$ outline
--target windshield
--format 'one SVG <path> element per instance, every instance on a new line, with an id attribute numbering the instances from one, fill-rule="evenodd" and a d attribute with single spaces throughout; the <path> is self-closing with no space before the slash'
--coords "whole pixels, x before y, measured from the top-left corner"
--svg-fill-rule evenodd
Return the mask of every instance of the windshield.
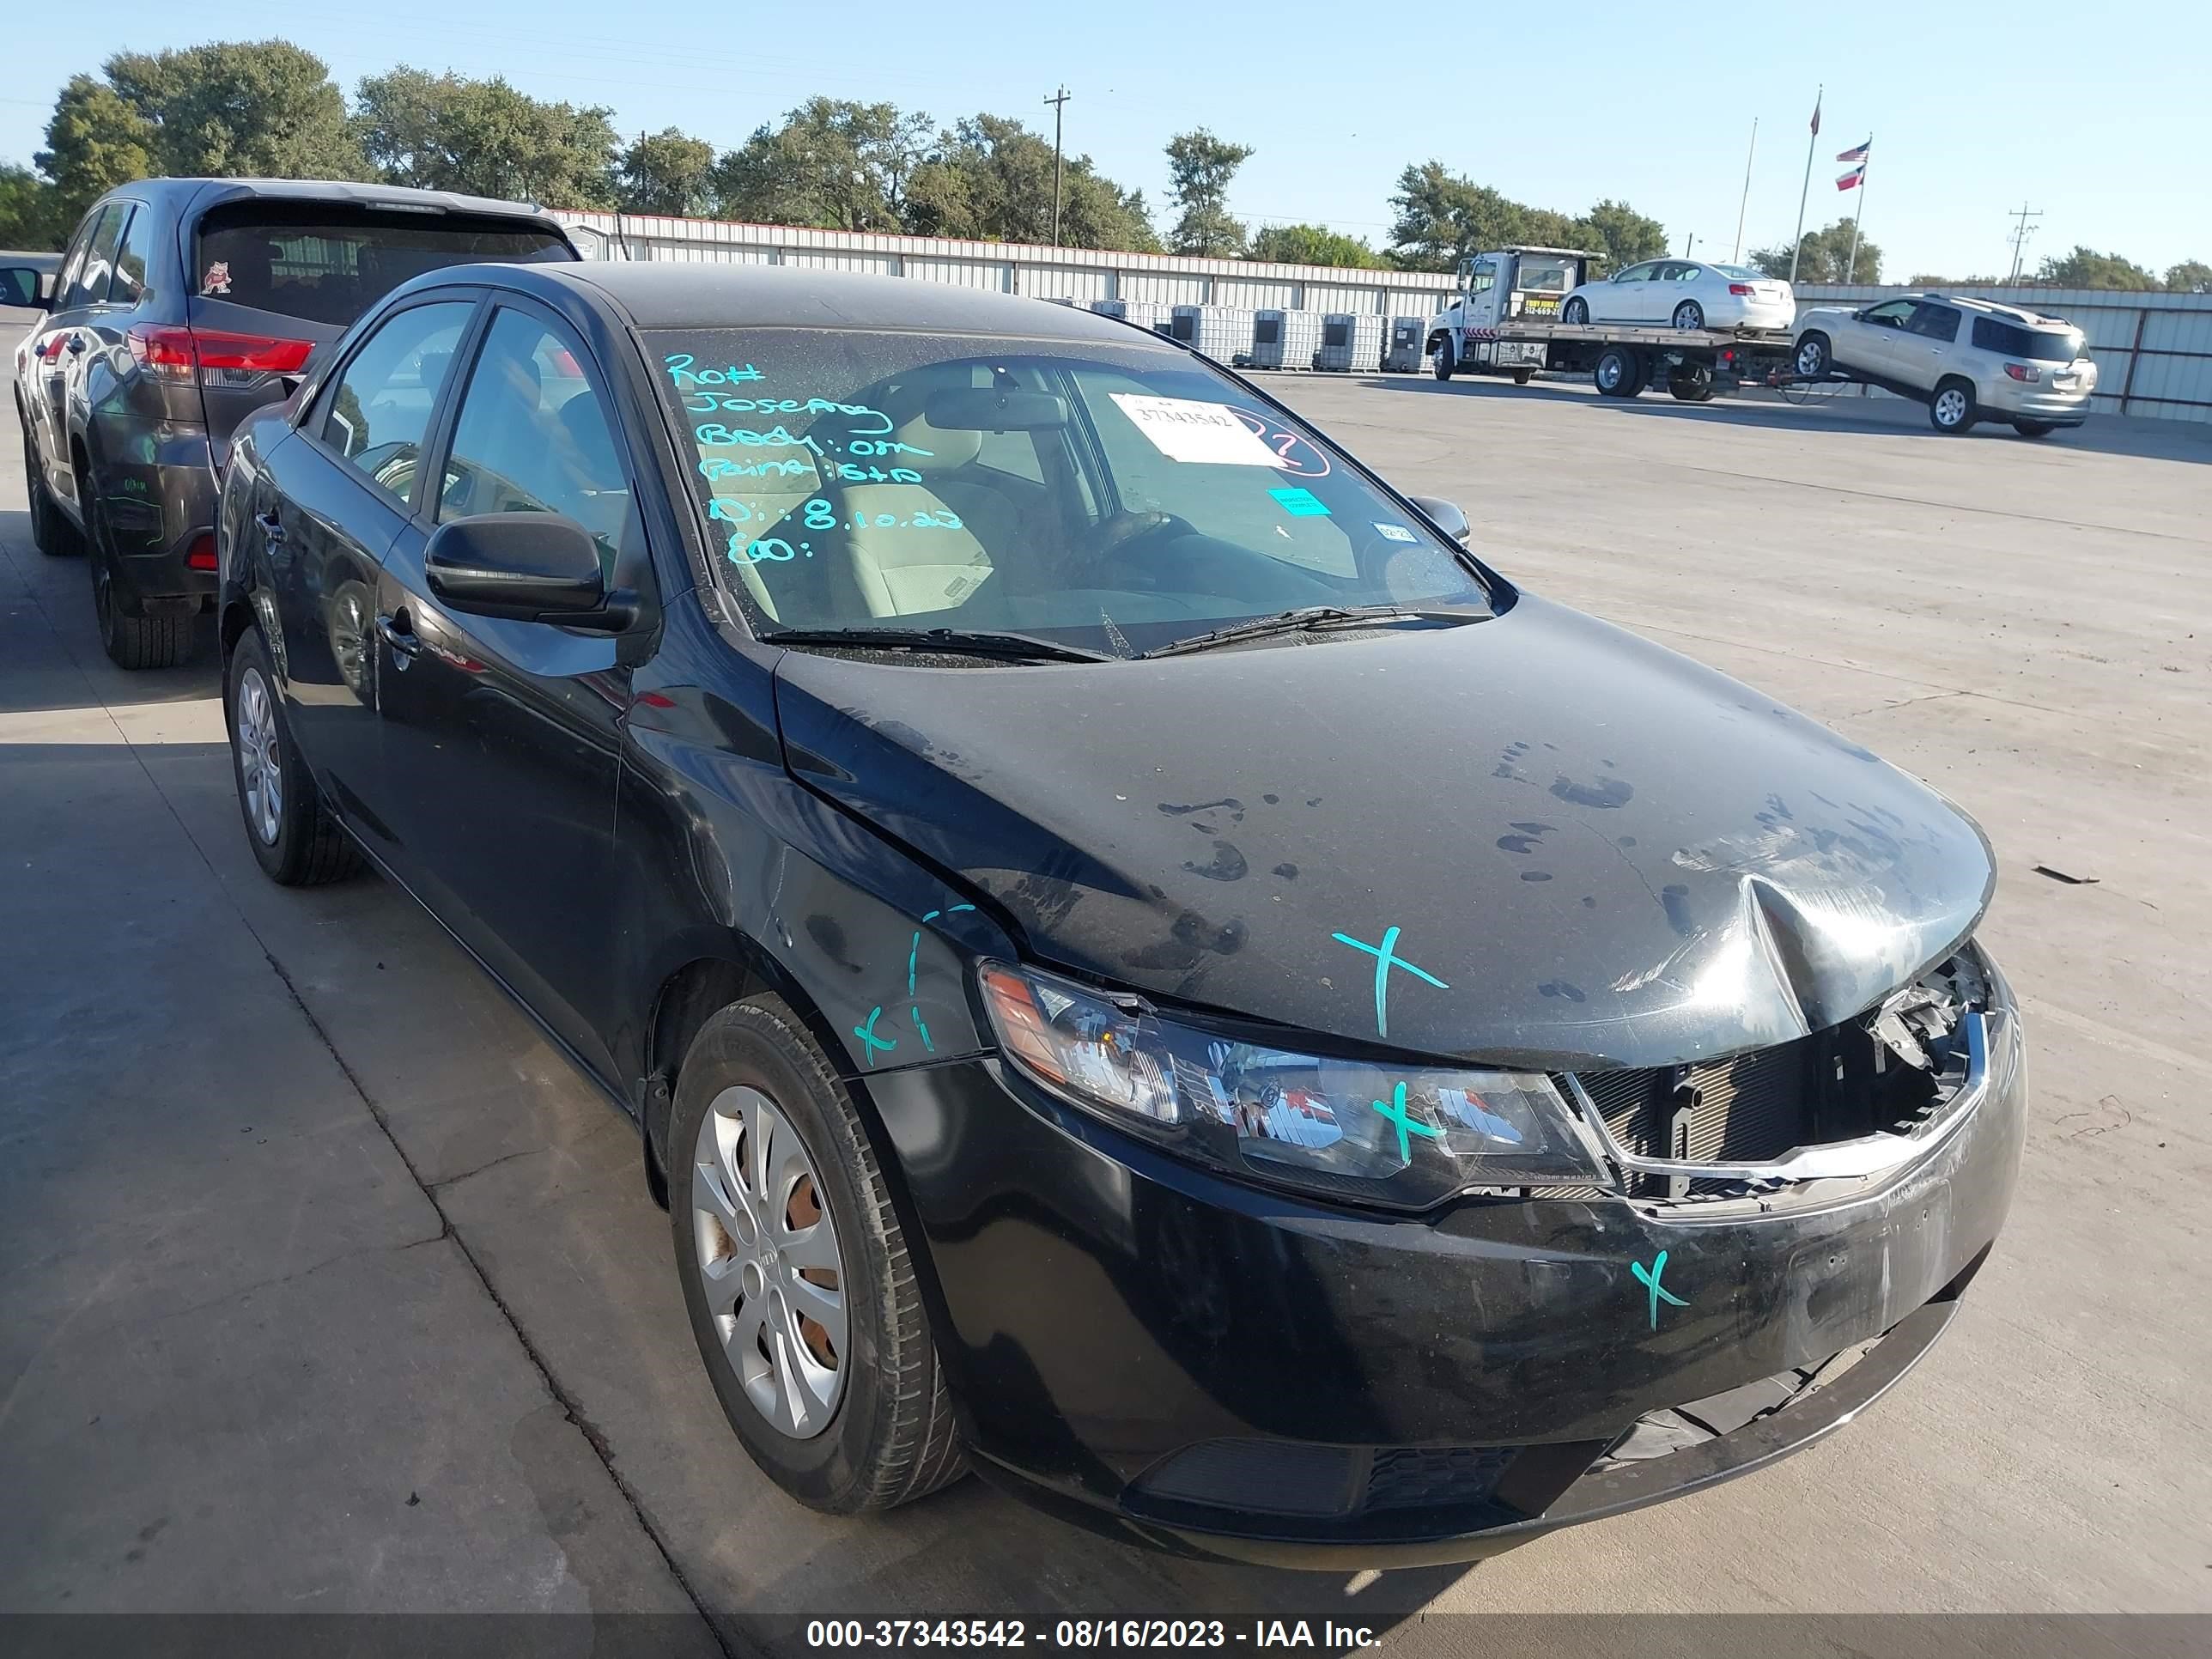
<path id="1" fill-rule="evenodd" d="M 1018 632 L 1122 658 L 1240 621 L 1316 605 L 1487 606 L 1487 593 L 1458 550 L 1368 481 L 1333 447 L 1188 354 L 1168 346 L 781 329 L 650 331 L 647 340 L 694 449 L 694 486 L 716 550 L 764 629 L 945 629 Z"/>

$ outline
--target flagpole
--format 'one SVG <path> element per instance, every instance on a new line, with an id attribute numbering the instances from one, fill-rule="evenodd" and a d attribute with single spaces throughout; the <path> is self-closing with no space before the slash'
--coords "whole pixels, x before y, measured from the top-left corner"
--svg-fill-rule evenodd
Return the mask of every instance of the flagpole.
<path id="1" fill-rule="evenodd" d="M 1856 254 L 1860 238 L 1860 226 L 1868 185 L 1868 175 L 1870 170 L 1870 154 L 1872 139 L 1870 135 L 1866 145 L 1867 157 L 1862 161 L 1859 182 L 1856 187 L 1858 198 L 1854 215 L 1852 235 L 1849 257 L 1847 261 L 1846 286 L 1854 283 L 1856 275 Z"/>
<path id="2" fill-rule="evenodd" d="M 1747 167 L 1742 195 L 1740 203 L 1739 222 L 1732 262 L 1741 264 L 1742 253 L 1743 228 L 1754 158 L 1759 123 L 1755 116 L 1747 160 Z"/>
<path id="3" fill-rule="evenodd" d="M 1819 132 L 1819 118 L 1824 87 L 1816 90 L 1816 106 L 1811 126 L 1803 185 L 1801 188 L 1801 204 L 1796 234 L 1793 245 L 1790 280 L 1794 289 L 1797 276 L 1802 252 L 1805 207 L 1809 191 L 1809 178 Z"/>

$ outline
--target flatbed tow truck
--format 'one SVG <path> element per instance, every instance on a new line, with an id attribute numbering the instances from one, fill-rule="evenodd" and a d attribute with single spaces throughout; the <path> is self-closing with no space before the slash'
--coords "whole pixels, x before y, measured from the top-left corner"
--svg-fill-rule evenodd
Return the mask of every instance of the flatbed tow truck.
<path id="1" fill-rule="evenodd" d="M 1455 298 L 1429 325 L 1426 344 L 1439 380 L 1463 373 L 1508 374 L 1524 386 L 1540 371 L 1588 372 L 1601 394 L 1627 398 L 1660 384 L 1679 400 L 1700 403 L 1747 384 L 1777 386 L 1790 378 L 1792 335 L 1789 330 L 1682 330 L 1659 324 L 1564 324 L 1556 319 L 1564 295 L 1583 283 L 1592 254 L 1577 250 L 1517 246 L 1472 255 L 1459 262 Z"/>

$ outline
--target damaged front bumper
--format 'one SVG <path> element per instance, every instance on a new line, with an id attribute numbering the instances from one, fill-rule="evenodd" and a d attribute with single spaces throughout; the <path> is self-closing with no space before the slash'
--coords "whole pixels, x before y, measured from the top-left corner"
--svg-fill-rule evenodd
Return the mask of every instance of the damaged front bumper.
<path id="1" fill-rule="evenodd" d="M 2018 1011 L 1993 967 L 1970 1056 L 1973 1092 L 1936 1115 L 1908 1154 L 1875 1170 L 1668 1199 L 1614 1194 L 1471 1199 L 1419 1221 L 1336 1209 L 1221 1180 L 1057 1102 L 989 1060 L 881 1075 L 866 1085 L 901 1166 L 942 1356 L 969 1446 L 987 1474 L 1072 1519 L 1182 1553 L 1331 1569 L 1472 1560 L 1555 1528 L 1664 1499 L 1760 1467 L 1845 1423 L 1927 1351 L 1994 1240 L 2009 1206 L 2023 1133 L 2025 1074 Z"/>

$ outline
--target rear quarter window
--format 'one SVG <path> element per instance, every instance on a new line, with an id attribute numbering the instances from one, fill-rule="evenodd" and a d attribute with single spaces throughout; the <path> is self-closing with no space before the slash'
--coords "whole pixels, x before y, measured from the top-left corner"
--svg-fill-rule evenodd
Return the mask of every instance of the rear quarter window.
<path id="1" fill-rule="evenodd" d="M 534 223 L 492 218 L 356 209 L 340 204 L 257 202 L 223 204 L 207 214 L 198 226 L 191 276 L 194 295 L 343 328 L 392 289 L 419 274 L 455 265 L 483 262 L 574 261 L 576 252 L 558 232 Z"/>
<path id="2" fill-rule="evenodd" d="M 1974 319 L 1972 341 L 1975 347 L 2017 359 L 2070 362 L 2085 353 L 2079 332 L 2060 330 L 2033 330 L 1996 318 L 1980 317 Z"/>

